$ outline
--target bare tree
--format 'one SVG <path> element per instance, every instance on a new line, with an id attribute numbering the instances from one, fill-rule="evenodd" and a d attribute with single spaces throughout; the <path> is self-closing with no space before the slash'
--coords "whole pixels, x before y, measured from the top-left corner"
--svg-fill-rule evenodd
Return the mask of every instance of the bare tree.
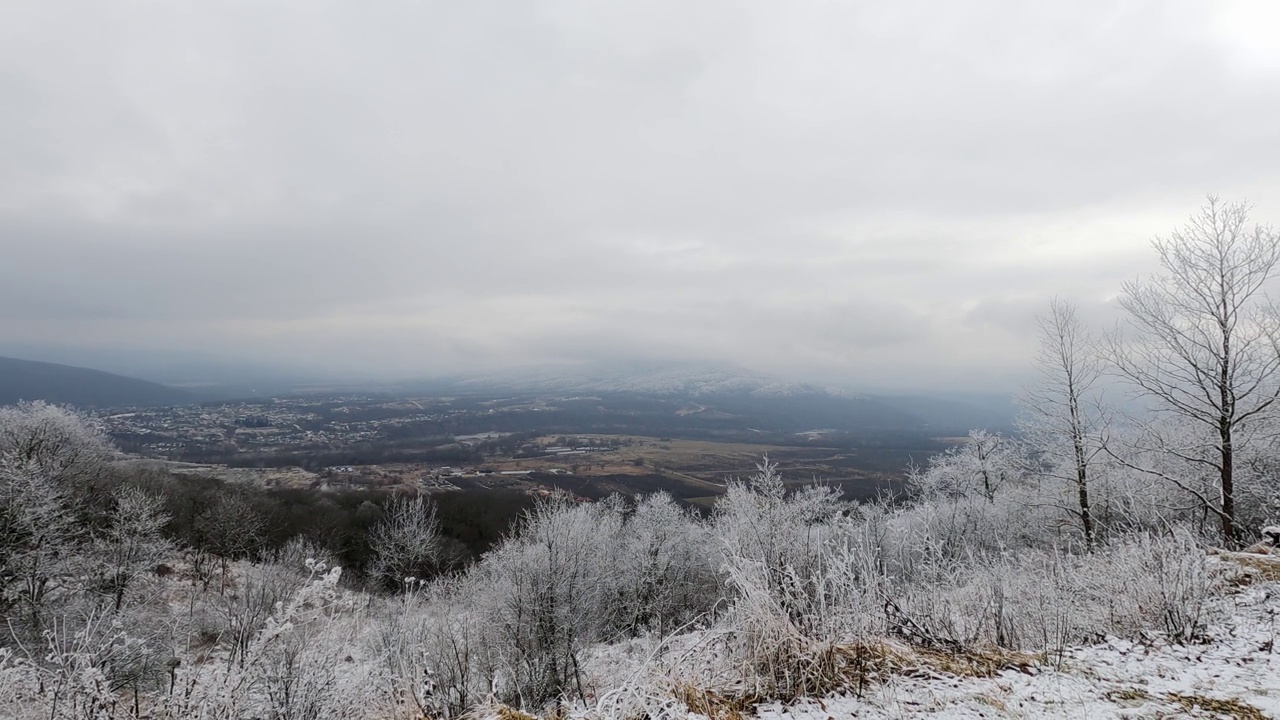
<path id="1" fill-rule="evenodd" d="M 1020 422 L 1023 437 L 1034 446 L 1043 462 L 1044 471 L 1051 476 L 1065 481 L 1075 489 L 1075 504 L 1068 510 L 1079 522 L 1087 550 L 1093 550 L 1096 537 L 1096 524 L 1090 496 L 1090 481 L 1095 460 L 1103 449 L 1101 434 L 1105 425 L 1105 417 L 1100 405 L 1098 391 L 1104 367 L 1089 331 L 1080 323 L 1073 303 L 1054 298 L 1050 302 L 1048 315 L 1039 318 L 1041 347 L 1035 363 L 1040 379 L 1023 391 L 1024 415 Z"/>
<path id="2" fill-rule="evenodd" d="M 212 580 L 212 562 L 209 555 L 216 557 L 221 570 L 221 581 L 220 590 L 225 590 L 231 560 L 252 556 L 262 547 L 267 520 L 253 506 L 248 497 L 239 493 L 228 491 L 219 496 L 216 502 L 199 512 L 194 519 L 191 539 L 193 570 L 207 589 Z"/>
<path id="3" fill-rule="evenodd" d="M 162 510 L 160 500 L 138 489 L 125 487 L 115 492 L 115 506 L 110 517 L 110 524 L 97 539 L 96 546 L 99 552 L 104 584 L 113 597 L 114 610 L 119 611 L 122 607 L 127 591 L 139 577 L 146 575 L 149 570 L 172 552 L 172 544 L 161 534 L 169 518 Z"/>
<path id="4" fill-rule="evenodd" d="M 439 569 L 443 547 L 435 505 L 430 499 L 422 495 L 411 497 L 399 497 L 392 500 L 388 506 L 385 515 L 373 529 L 370 536 L 370 544 L 374 555 L 372 574 L 390 587 L 402 587 L 407 578 L 426 579 Z"/>
<path id="5" fill-rule="evenodd" d="M 1264 289 L 1280 262 L 1280 237 L 1269 226 L 1249 225 L 1249 206 L 1245 203 L 1223 203 L 1211 195 L 1206 205 L 1181 228 L 1152 242 L 1164 272 L 1147 280 L 1126 282 L 1119 303 L 1129 316 L 1122 332 L 1113 337 L 1109 349 L 1116 371 L 1152 403 L 1155 413 L 1176 417 L 1203 431 L 1204 440 L 1191 444 L 1162 442 L 1158 434 L 1151 435 L 1155 448 L 1175 456 L 1215 480 L 1216 493 L 1168 473 L 1163 476 L 1197 498 L 1206 513 L 1217 515 L 1225 542 L 1234 544 L 1239 536 L 1235 503 L 1235 460 L 1252 427 L 1276 409 L 1280 363 L 1276 349 L 1275 314 L 1266 301 Z"/>

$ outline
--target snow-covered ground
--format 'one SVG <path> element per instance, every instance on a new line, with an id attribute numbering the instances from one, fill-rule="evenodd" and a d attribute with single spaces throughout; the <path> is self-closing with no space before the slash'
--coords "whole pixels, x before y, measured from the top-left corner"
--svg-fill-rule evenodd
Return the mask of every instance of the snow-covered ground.
<path id="1" fill-rule="evenodd" d="M 1280 584 L 1258 583 L 1216 600 L 1212 608 L 1214 616 L 1203 644 L 1173 645 L 1154 637 L 1149 643 L 1133 643 L 1113 638 L 1096 645 L 1068 650 L 1059 669 L 1046 668 L 1030 675 L 1011 669 L 991 678 L 895 678 L 866 692 L 862 698 L 842 697 L 808 701 L 788 707 L 769 705 L 758 707 L 758 716 L 772 720 L 826 720 L 830 718 L 1158 718 L 1181 717 L 1243 718 L 1280 718 L 1280 655 L 1276 646 L 1277 614 L 1280 609 Z"/>
<path id="2" fill-rule="evenodd" d="M 1068 649 L 1058 658 L 1034 668 L 1005 670 L 992 677 L 957 677 L 940 672 L 893 676 L 864 690 L 861 696 L 837 696 L 809 699 L 787 705 L 771 703 L 755 707 L 755 716 L 765 720 L 838 720 L 842 718 L 1064 718 L 1230 718 L 1253 720 L 1280 718 L 1280 651 L 1275 640 L 1280 628 L 1280 583 L 1255 577 L 1252 582 L 1229 588 L 1205 607 L 1206 631 L 1198 643 L 1179 645 L 1152 633 L 1139 643 L 1112 637 L 1093 645 Z M 613 695 L 648 696 L 636 705 L 603 703 L 579 716 L 587 718 L 632 716 L 642 705 L 651 717 L 705 718 L 677 699 L 659 700 L 689 677 L 706 676 L 704 668 L 679 667 L 697 656 L 705 637 L 694 633 L 668 639 L 661 653 L 643 640 L 597 648 L 588 663 L 596 689 L 632 684 Z M 726 707 L 711 720 L 736 720 L 742 716 Z M 649 671 L 650 681 L 638 678 Z"/>

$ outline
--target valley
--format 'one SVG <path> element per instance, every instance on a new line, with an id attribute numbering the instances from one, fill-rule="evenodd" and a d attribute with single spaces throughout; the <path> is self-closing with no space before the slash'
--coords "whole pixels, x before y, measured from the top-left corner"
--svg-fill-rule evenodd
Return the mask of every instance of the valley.
<path id="1" fill-rule="evenodd" d="M 198 405 L 101 411 L 98 417 L 115 443 L 132 456 L 163 462 L 172 473 L 202 475 L 269 488 L 448 492 L 508 489 L 539 495 L 559 490 L 593 501 L 615 493 L 632 496 L 662 490 L 687 503 L 706 506 L 723 493 L 728 480 L 750 474 L 765 455 L 777 463 L 790 483 L 824 482 L 838 488 L 847 499 L 865 499 L 900 491 L 904 468 L 947 447 L 946 435 L 932 435 L 926 426 L 891 416 L 889 421 L 866 412 L 860 402 L 820 396 L 809 398 L 694 397 L 637 393 L 492 395 L 473 394 L 402 397 L 369 394 L 298 396 Z M 790 413 L 777 411 L 780 404 L 791 405 Z"/>
<path id="2" fill-rule="evenodd" d="M 235 483 L 246 483 L 266 489 L 310 489 L 324 492 L 362 490 L 442 494 L 460 492 L 517 491 L 531 495 L 547 495 L 560 490 L 585 500 L 598 500 L 615 493 L 630 496 L 662 491 L 683 502 L 709 508 L 732 480 L 747 477 L 765 456 L 778 464 L 792 486 L 817 482 L 840 489 L 846 500 L 868 500 L 884 494 L 894 495 L 902 490 L 902 473 L 866 470 L 857 451 L 843 448 L 789 446 L 705 441 L 623 435 L 574 435 L 569 441 L 595 443 L 586 447 L 572 444 L 573 450 L 555 452 L 565 437 L 535 437 L 514 454 L 497 453 L 457 465 L 405 462 L 331 466 L 309 471 L 300 467 L 237 467 L 224 464 L 152 460 L 174 475 L 198 475 Z"/>

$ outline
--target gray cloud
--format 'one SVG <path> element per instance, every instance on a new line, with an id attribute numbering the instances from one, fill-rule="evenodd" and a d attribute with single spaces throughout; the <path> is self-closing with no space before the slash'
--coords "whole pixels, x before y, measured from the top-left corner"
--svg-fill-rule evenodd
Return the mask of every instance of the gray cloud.
<path id="1" fill-rule="evenodd" d="M 1035 315 L 1052 294 L 1078 300 L 1089 317 L 1103 317 L 1121 282 L 1151 269 L 1149 238 L 1179 224 L 1208 190 L 1256 200 L 1259 219 L 1280 218 L 1280 55 L 1271 42 L 1280 17 L 1267 3 L 1085 2 L 1059 8 L 1002 0 L 974 3 L 546 2 L 303 3 L 274 1 L 236 4 L 16 3 L 0 11 L 0 340 L 13 346 L 172 348 L 389 376 L 628 356 L 717 360 L 860 385 L 1005 381 L 1029 363 Z"/>

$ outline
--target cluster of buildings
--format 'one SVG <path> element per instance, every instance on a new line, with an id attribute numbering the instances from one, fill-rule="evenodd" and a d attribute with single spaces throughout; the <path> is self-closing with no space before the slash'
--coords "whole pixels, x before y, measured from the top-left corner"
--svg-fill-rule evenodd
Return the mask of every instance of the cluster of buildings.
<path id="1" fill-rule="evenodd" d="M 449 412 L 432 412 L 416 409 L 409 412 L 387 411 L 385 400 L 360 397 L 313 398 L 309 397 L 288 397 L 262 400 L 183 406 L 147 408 L 100 412 L 97 417 L 114 440 L 125 450 L 158 457 L 175 458 L 185 455 L 208 453 L 264 452 L 280 449 L 334 448 L 375 441 L 392 433 L 395 427 L 441 421 L 449 416 Z"/>

